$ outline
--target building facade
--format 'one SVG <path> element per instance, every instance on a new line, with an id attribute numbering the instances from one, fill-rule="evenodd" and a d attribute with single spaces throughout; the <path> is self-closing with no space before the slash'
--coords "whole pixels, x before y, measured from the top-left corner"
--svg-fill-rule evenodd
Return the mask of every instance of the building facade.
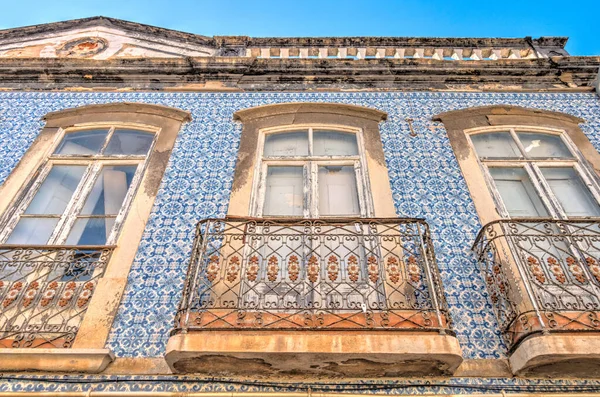
<path id="1" fill-rule="evenodd" d="M 600 99 L 597 91 L 600 57 L 571 57 L 565 50 L 566 38 L 483 39 L 405 38 L 285 38 L 205 37 L 101 17 L 0 31 L 0 223 L 0 394 L 72 392 L 76 395 L 169 395 L 163 393 L 391 394 L 457 394 L 600 393 Z"/>

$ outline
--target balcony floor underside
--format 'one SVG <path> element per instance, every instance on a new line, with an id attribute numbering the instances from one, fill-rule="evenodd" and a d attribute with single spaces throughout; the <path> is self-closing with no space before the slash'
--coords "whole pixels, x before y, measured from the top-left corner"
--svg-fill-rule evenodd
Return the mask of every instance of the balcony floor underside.
<path id="1" fill-rule="evenodd" d="M 235 375 L 270 376 L 292 374 L 301 374 L 337 377 L 361 377 L 436 376 L 453 374 L 463 360 L 457 339 L 453 336 L 430 332 L 415 332 L 373 331 L 368 330 L 335 332 L 327 331 L 229 330 L 211 331 L 207 330 L 174 335 L 169 340 L 165 358 L 173 371 L 179 373 L 203 373 L 216 376 Z"/>
<path id="2" fill-rule="evenodd" d="M 541 334 L 530 337 L 521 343 L 510 357 L 509 361 L 513 373 L 520 376 L 559 378 L 571 377 L 600 378 L 600 332 L 568 333 L 569 332 L 545 335 Z"/>

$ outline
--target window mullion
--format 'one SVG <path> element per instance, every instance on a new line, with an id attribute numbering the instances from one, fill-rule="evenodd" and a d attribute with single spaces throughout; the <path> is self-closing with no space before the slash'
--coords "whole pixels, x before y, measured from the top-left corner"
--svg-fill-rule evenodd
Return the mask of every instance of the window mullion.
<path id="1" fill-rule="evenodd" d="M 499 213 L 502 218 L 510 218 L 510 215 L 507 210 L 503 200 L 489 171 L 488 165 L 484 162 L 481 162 L 481 168 L 483 171 L 483 175 L 489 191 L 490 191 Z"/>
<path id="2" fill-rule="evenodd" d="M 368 217 L 369 215 L 367 209 L 369 205 L 366 195 L 366 190 L 364 184 L 364 180 L 361 169 L 360 165 L 360 161 L 356 161 L 354 164 L 355 177 L 358 195 L 360 216 L 363 217 Z"/>
<path id="3" fill-rule="evenodd" d="M 312 157 L 314 152 L 313 147 L 313 128 L 309 128 L 308 131 L 308 146 L 309 144 L 308 152 L 310 157 Z"/>
<path id="4" fill-rule="evenodd" d="M 363 196 L 365 199 L 364 205 L 365 207 L 365 216 L 370 217 L 374 215 L 374 204 L 371 192 L 371 183 L 369 178 L 367 158 L 366 157 L 366 151 L 363 138 L 363 132 L 362 130 L 356 135 L 357 139 L 358 149 L 359 156 L 357 162 L 360 173 L 361 179 L 361 183 L 356 187 L 359 189 L 363 189 Z"/>
<path id="5" fill-rule="evenodd" d="M 51 170 L 53 165 L 51 162 L 47 162 L 39 174 L 32 183 L 31 188 L 29 188 L 23 198 L 18 201 L 19 203 L 13 211 L 9 211 L 3 216 L 2 223 L 3 227 L 0 236 L 0 241 L 3 242 L 8 238 L 19 221 L 20 217 L 27 208 L 37 193 L 43 183 L 46 179 Z"/>
<path id="6" fill-rule="evenodd" d="M 528 163 L 525 167 L 526 172 L 528 173 L 531 180 L 542 201 L 548 210 L 553 219 L 566 219 L 567 216 L 542 174 L 537 163 Z"/>
<path id="7" fill-rule="evenodd" d="M 509 131 L 512 138 L 521 152 L 521 156 L 527 159 L 528 157 L 527 153 L 522 143 L 518 137 L 514 128 L 510 128 Z"/>
<path id="8" fill-rule="evenodd" d="M 114 133 L 115 129 L 114 125 L 113 127 L 110 127 L 109 132 L 108 130 L 107 136 L 103 145 L 98 154 L 101 155 L 103 155 L 105 150 L 107 147 Z"/>
<path id="9" fill-rule="evenodd" d="M 559 136 L 562 141 L 573 156 L 579 160 L 581 160 L 585 161 L 585 159 L 583 155 L 575 143 L 569 138 L 567 134 L 563 132 L 559 134 Z"/>
<path id="10" fill-rule="evenodd" d="M 318 185 L 318 163 L 309 160 L 305 166 L 305 172 L 308 172 L 304 179 L 305 184 L 304 193 L 305 206 L 304 213 L 304 218 L 318 218 L 319 216 L 318 202 L 319 198 Z"/>
<path id="11" fill-rule="evenodd" d="M 91 162 L 78 187 L 75 191 L 56 228 L 49 241 L 49 244 L 64 244 L 71 229 L 76 220 L 77 216 L 81 210 L 87 197 L 93 186 L 102 166 L 101 162 Z"/>
<path id="12" fill-rule="evenodd" d="M 262 162 L 261 167 L 260 178 L 258 192 L 254 209 L 256 217 L 262 217 L 263 215 L 265 200 L 266 190 L 267 188 L 266 183 L 266 179 L 268 170 L 268 166 L 266 162 Z"/>
<path id="13" fill-rule="evenodd" d="M 592 178 L 591 179 L 584 169 L 579 163 L 574 163 L 573 167 L 579 175 L 582 180 L 594 197 L 596 201 L 600 204 L 600 189 L 597 183 L 597 181 Z"/>
<path id="14" fill-rule="evenodd" d="M 131 202 L 138 189 L 141 184 L 141 180 L 145 172 L 147 162 L 142 165 L 138 163 L 134 176 L 119 210 L 115 217 L 115 221 L 112 229 L 106 241 L 106 245 L 114 245 L 118 236 L 123 221 L 130 208 Z M 110 217 L 110 215 L 104 217 Z"/>

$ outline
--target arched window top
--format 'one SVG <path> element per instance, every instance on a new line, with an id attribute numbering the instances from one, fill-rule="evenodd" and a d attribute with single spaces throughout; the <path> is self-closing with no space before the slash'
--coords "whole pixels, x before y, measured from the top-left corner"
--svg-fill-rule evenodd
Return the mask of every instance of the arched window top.
<path id="1" fill-rule="evenodd" d="M 356 133 L 328 128 L 308 128 L 296 130 L 273 132 L 265 135 L 265 139 L 263 157 L 322 157 L 345 156 L 357 156 L 359 153 L 359 148 Z"/>
<path id="2" fill-rule="evenodd" d="M 158 117 L 164 119 L 171 119 L 180 122 L 187 122 L 191 120 L 191 116 L 190 112 L 175 108 L 153 104 L 129 102 L 116 102 L 118 103 L 96 104 L 64 109 L 46 114 L 43 119 L 48 127 L 61 127 L 75 118 L 82 116 L 91 118 L 95 115 L 99 115 L 104 120 L 118 120 L 124 118 L 128 118 L 133 114 L 144 117 Z"/>
<path id="3" fill-rule="evenodd" d="M 509 117 L 516 118 L 514 117 L 528 118 L 535 122 L 543 120 L 546 125 L 561 123 L 577 124 L 586 122 L 584 119 L 565 113 L 541 109 L 536 109 L 510 105 L 491 105 L 489 106 L 484 106 L 467 108 L 449 111 L 437 114 L 431 119 L 434 121 L 440 121 L 446 123 L 450 121 L 458 119 L 467 120 L 473 120 L 481 118 L 477 123 L 484 122 L 495 124 L 505 124 L 503 118 Z"/>
<path id="4" fill-rule="evenodd" d="M 470 133 L 470 137 L 477 154 L 481 158 L 493 159 L 494 158 L 500 159 L 504 158 L 509 159 L 570 159 L 575 157 L 574 153 L 569 147 L 570 145 L 563 131 L 546 129 L 535 129 L 528 127 L 517 127 L 507 127 L 487 129 L 476 129 Z"/>
<path id="5" fill-rule="evenodd" d="M 299 102 L 295 103 L 283 103 L 266 105 L 240 110 L 234 113 L 234 120 L 240 121 L 244 123 L 254 120 L 264 118 L 271 118 L 277 116 L 290 116 L 297 117 L 304 114 L 314 117 L 317 115 L 339 115 L 378 122 L 383 121 L 387 119 L 387 113 L 381 111 L 377 109 L 361 106 L 337 103 Z"/>
<path id="6" fill-rule="evenodd" d="M 58 156 L 146 156 L 153 142 L 155 136 L 154 132 L 149 131 L 138 128 L 115 126 L 105 126 L 103 127 L 92 127 L 71 131 L 67 130 L 63 138 L 52 155 Z"/>

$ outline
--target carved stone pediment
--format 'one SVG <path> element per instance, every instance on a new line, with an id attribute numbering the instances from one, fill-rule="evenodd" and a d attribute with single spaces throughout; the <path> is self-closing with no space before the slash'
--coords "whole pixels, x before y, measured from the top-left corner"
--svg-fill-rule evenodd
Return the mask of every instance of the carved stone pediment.
<path id="1" fill-rule="evenodd" d="M 135 23 L 102 17 L 91 18 L 12 29 L 0 31 L 0 58 L 83 58 L 96 60 L 119 58 L 172 58 L 213 56 L 218 52 L 214 40 L 208 37 L 163 29 Z"/>

